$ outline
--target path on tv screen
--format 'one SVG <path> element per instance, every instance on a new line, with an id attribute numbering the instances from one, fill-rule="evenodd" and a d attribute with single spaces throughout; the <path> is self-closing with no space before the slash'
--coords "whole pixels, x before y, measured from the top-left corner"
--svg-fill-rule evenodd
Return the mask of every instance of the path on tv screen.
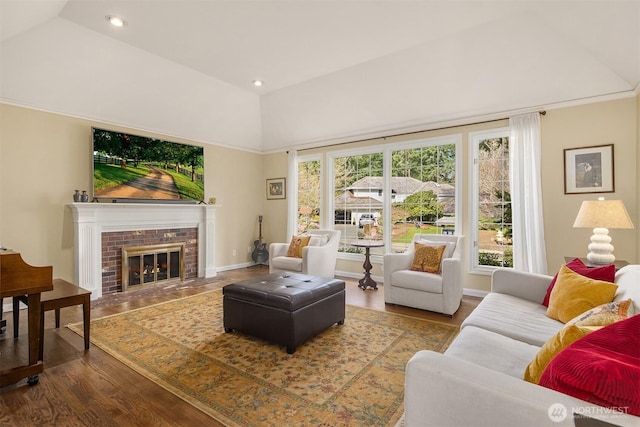
<path id="1" fill-rule="evenodd" d="M 151 172 L 146 176 L 100 191 L 95 194 L 96 197 L 129 198 L 162 199 L 180 199 L 179 192 L 171 175 L 155 167 L 151 167 Z"/>

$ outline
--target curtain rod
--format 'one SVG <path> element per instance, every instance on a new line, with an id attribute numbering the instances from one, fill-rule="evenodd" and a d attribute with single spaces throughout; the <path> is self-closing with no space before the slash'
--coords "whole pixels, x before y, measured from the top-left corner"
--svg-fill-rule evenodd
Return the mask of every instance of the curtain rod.
<path id="1" fill-rule="evenodd" d="M 304 148 L 297 150 L 298 152 L 312 150 L 320 148 L 332 147 L 363 142 L 368 140 L 377 139 L 384 139 L 392 137 L 397 137 L 417 134 L 426 132 L 443 130 L 466 126 L 470 126 L 495 122 L 505 120 L 510 118 L 508 116 L 500 118 L 456 125 L 446 126 L 436 128 L 417 131 L 408 132 L 380 137 L 374 137 L 351 141 L 337 143 L 308 148 Z M 542 116 L 546 116 L 546 112 L 547 111 L 543 110 L 538 112 Z M 287 154 L 289 151 L 287 149 Z"/>

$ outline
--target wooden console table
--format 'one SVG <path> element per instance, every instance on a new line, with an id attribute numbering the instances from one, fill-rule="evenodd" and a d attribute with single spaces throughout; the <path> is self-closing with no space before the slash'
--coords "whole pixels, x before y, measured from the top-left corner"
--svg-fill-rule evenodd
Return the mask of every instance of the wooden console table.
<path id="1" fill-rule="evenodd" d="M 569 263 L 570 262 L 576 258 L 578 258 L 588 267 L 602 267 L 605 265 L 609 265 L 607 264 L 594 264 L 589 261 L 586 257 L 569 257 L 565 256 L 564 259 L 565 259 L 565 263 Z M 617 260 L 612 263 L 615 267 L 616 271 L 630 264 L 629 263 L 629 262 L 622 260 Z"/>
<path id="2" fill-rule="evenodd" d="M 38 383 L 38 374 L 43 371 L 43 363 L 39 357 L 41 334 L 41 293 L 53 289 L 52 266 L 40 267 L 34 267 L 25 263 L 19 253 L 7 250 L 0 250 L 0 298 L 22 296 L 26 295 L 28 302 L 28 354 L 28 364 L 5 370 L 0 373 L 0 387 L 14 384 L 24 378 L 28 378 L 29 386 Z"/>

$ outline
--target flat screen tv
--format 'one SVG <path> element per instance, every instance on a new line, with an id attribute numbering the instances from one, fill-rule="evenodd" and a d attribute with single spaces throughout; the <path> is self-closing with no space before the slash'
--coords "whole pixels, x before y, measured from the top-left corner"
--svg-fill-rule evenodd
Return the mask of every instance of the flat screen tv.
<path id="1" fill-rule="evenodd" d="M 93 154 L 93 198 L 99 202 L 129 202 L 196 203 L 204 199 L 204 159 L 202 147 L 96 128 L 92 128 Z"/>

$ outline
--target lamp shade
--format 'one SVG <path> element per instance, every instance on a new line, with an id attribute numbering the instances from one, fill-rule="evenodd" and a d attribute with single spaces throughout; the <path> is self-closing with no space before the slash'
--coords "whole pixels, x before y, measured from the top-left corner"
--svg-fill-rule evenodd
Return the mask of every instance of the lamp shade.
<path id="1" fill-rule="evenodd" d="M 575 221 L 573 227 L 584 228 L 593 228 L 593 234 L 591 238 L 591 242 L 588 247 L 590 251 L 587 255 L 587 259 L 594 264 L 607 264 L 612 263 L 616 260 L 613 252 L 614 248 L 611 242 L 608 229 L 628 229 L 635 228 L 622 201 L 618 200 L 606 200 L 602 199 L 594 201 L 583 201 Z"/>
<path id="2" fill-rule="evenodd" d="M 577 216 L 573 225 L 576 228 L 597 228 L 620 229 L 632 229 L 634 226 L 628 213 L 622 201 L 620 200 L 595 200 L 591 201 L 583 201 Z"/>

